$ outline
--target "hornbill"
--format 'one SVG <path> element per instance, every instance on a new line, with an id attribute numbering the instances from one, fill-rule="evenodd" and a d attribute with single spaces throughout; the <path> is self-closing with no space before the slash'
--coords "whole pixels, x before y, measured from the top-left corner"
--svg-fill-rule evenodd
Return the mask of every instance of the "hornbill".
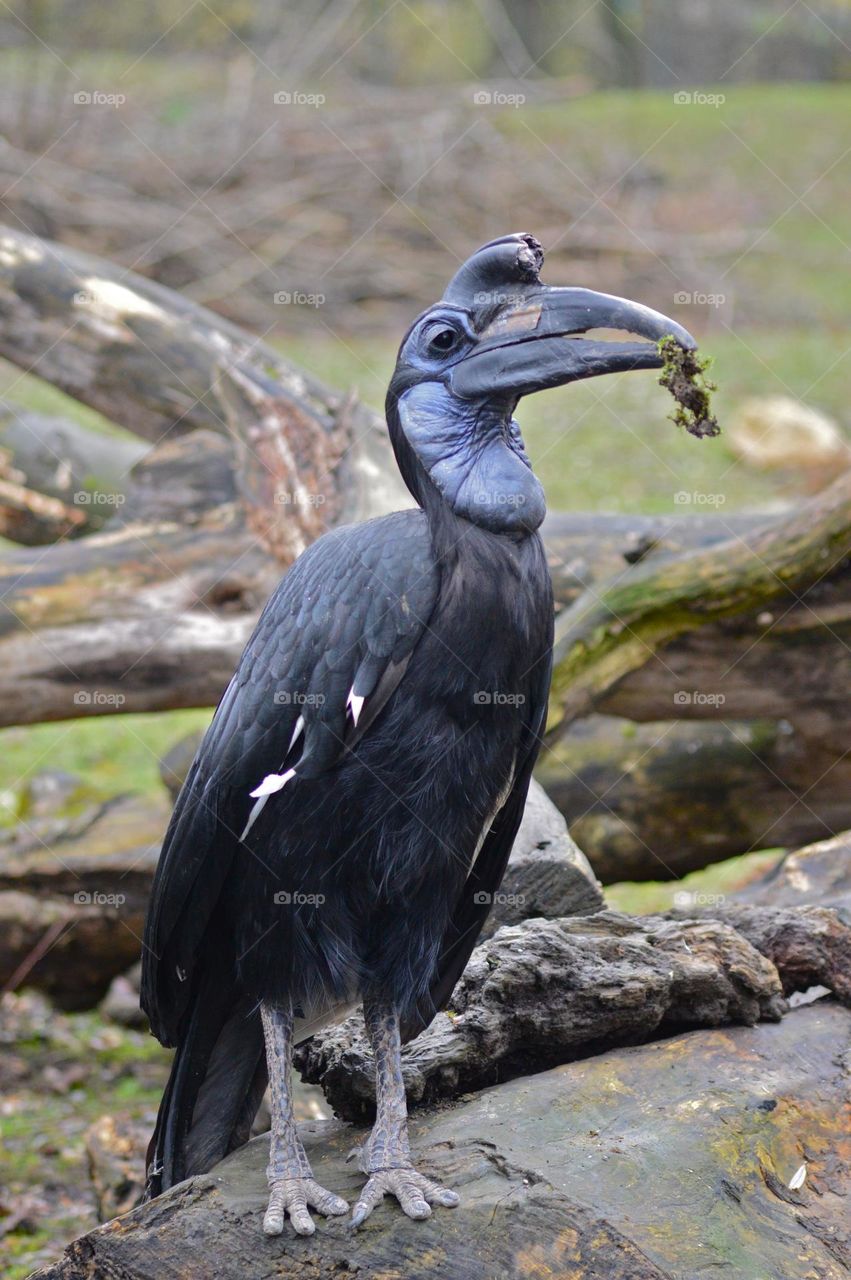
<path id="1" fill-rule="evenodd" d="M 210 1166 L 246 1139 L 268 1079 L 273 1113 L 264 1232 L 280 1234 L 286 1212 L 299 1235 L 314 1232 L 309 1206 L 328 1216 L 347 1212 L 347 1202 L 316 1183 L 296 1130 L 289 1085 L 293 1045 L 361 1003 L 376 1062 L 377 1119 L 358 1159 L 367 1180 L 351 1216 L 357 1226 L 389 1191 L 412 1219 L 458 1202 L 457 1195 L 415 1171 L 409 1146 L 400 1050 L 446 1004 L 476 942 L 513 847 L 544 726 L 551 669 L 553 594 L 539 529 L 546 505 L 512 413 L 522 395 L 613 371 L 659 368 L 657 340 L 668 335 L 690 350 L 696 343 L 681 326 L 642 305 L 583 289 L 541 284 L 542 247 L 532 235 L 512 234 L 488 243 L 459 268 L 439 302 L 414 321 L 402 342 L 385 405 L 395 459 L 418 507 L 326 533 L 296 560 L 267 604 L 213 718 L 175 805 L 156 874 L 144 941 L 142 1002 L 156 1036 L 177 1049 L 149 1151 L 147 1194 L 153 1195 Z M 623 330 L 649 340 L 612 342 L 582 335 L 599 328 Z"/>

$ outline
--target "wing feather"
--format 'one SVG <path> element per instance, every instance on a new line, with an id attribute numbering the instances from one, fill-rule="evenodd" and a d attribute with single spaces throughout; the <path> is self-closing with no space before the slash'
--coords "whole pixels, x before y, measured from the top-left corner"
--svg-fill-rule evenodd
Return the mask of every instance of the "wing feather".
<path id="1" fill-rule="evenodd" d="M 440 584 L 423 513 L 408 511 L 325 534 L 296 561 L 269 601 L 224 694 L 179 795 L 166 834 L 152 892 L 143 951 L 142 1003 L 160 1040 L 174 1044 L 189 1000 L 193 968 L 224 882 L 255 804 L 276 802 L 274 794 L 253 801 L 251 794 L 267 776 L 295 769 L 295 777 L 317 777 L 329 769 L 364 734 L 396 688 L 433 609 Z M 352 714 L 351 693 L 362 700 L 357 718 Z"/>

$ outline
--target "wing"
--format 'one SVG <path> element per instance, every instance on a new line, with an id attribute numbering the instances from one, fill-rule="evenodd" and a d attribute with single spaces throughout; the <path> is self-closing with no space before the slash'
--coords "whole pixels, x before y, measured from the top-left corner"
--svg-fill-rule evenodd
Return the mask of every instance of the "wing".
<path id="1" fill-rule="evenodd" d="M 435 605 L 439 583 L 424 515 L 418 511 L 407 511 L 327 533 L 298 558 L 267 604 L 203 740 L 172 813 L 154 882 L 143 951 L 142 1003 L 157 1037 L 174 1044 L 190 996 L 192 971 L 231 862 L 267 797 L 294 777 L 316 777 L 333 766 L 363 734 L 397 686 Z"/>
<path id="2" fill-rule="evenodd" d="M 533 769 L 539 752 L 546 723 L 552 666 L 552 646 L 536 671 L 535 690 L 530 702 L 530 715 L 522 737 L 513 784 L 505 802 L 495 818 L 463 887 L 444 938 L 438 969 L 427 996 L 401 1027 L 403 1043 L 411 1040 L 429 1025 L 438 1011 L 446 1006 L 477 942 L 482 928 L 490 912 L 493 895 L 499 889 L 522 818 Z"/>

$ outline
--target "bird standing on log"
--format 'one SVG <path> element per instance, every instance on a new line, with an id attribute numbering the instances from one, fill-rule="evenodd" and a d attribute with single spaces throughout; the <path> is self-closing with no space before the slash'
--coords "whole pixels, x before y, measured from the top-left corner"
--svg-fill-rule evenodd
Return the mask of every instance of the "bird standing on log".
<path id="1" fill-rule="evenodd" d="M 544 728 L 551 669 L 553 595 L 539 529 L 546 507 L 513 414 L 520 397 L 582 378 L 662 365 L 656 341 L 668 335 L 690 350 L 695 342 L 681 326 L 640 304 L 583 289 L 541 284 L 542 247 L 533 236 L 515 233 L 483 246 L 457 271 L 441 299 L 414 322 L 403 340 L 387 397 L 387 421 L 396 460 L 418 508 L 328 532 L 298 558 L 267 604 L 199 749 L 175 806 L 155 878 L 145 937 L 141 1001 L 157 1037 L 177 1049 L 149 1151 L 149 1196 L 211 1166 L 246 1139 L 268 1081 L 273 1115 L 264 1232 L 280 1234 L 287 1214 L 299 1235 L 315 1231 L 310 1208 L 330 1216 L 347 1212 L 347 1202 L 316 1183 L 296 1130 L 289 1084 L 293 1045 L 361 1003 L 376 1062 L 377 1119 L 358 1159 L 366 1180 L 351 1217 L 358 1226 L 389 1192 L 412 1219 L 458 1203 L 458 1196 L 415 1170 L 409 1145 L 400 1046 L 423 1029 L 446 1003 L 472 951 L 506 867 Z M 582 335 L 599 328 L 623 330 L 650 341 L 609 342 Z"/>

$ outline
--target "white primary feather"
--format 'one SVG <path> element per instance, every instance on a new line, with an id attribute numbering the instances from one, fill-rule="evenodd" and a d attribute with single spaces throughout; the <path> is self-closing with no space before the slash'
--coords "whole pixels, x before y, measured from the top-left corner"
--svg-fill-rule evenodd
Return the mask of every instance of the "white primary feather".
<path id="1" fill-rule="evenodd" d="M 269 796 L 281 790 L 291 778 L 295 776 L 295 770 L 291 769 L 283 774 L 269 774 L 262 781 L 249 795 L 257 800 L 250 812 L 246 825 L 240 837 L 240 841 L 244 841 L 266 804 Z"/>

